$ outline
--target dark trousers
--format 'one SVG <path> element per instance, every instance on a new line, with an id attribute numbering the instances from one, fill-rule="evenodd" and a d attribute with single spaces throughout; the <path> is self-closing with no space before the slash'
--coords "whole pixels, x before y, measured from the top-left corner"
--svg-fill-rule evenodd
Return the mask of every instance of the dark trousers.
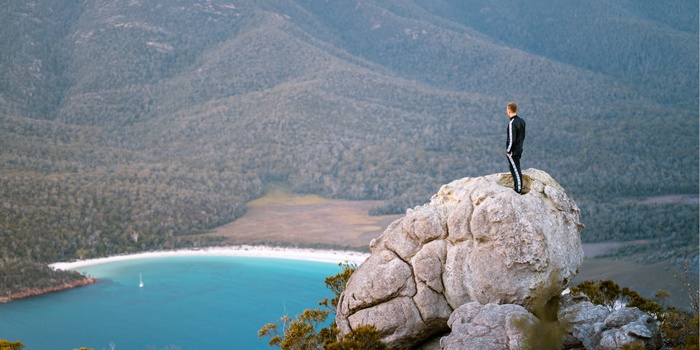
<path id="1" fill-rule="evenodd" d="M 522 175 L 520 165 L 520 161 L 521 155 L 512 155 L 508 158 L 510 171 L 513 178 L 514 184 L 514 189 L 517 193 L 521 193 L 522 189 Z"/>

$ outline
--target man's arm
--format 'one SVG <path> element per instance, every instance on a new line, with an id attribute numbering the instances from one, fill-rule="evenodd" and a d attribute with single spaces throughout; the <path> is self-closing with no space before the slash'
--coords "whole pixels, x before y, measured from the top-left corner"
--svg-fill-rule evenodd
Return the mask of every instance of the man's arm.
<path id="1" fill-rule="evenodd" d="M 513 141 L 513 121 L 512 118 L 509 122 L 508 126 L 507 139 L 507 145 L 506 152 L 507 156 L 510 156 L 512 151 Z"/>

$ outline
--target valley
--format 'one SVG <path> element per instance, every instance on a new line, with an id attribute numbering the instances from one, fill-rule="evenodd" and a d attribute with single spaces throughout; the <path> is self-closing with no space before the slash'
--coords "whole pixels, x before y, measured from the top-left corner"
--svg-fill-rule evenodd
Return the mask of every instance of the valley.
<path id="1" fill-rule="evenodd" d="M 481 176 L 507 170 L 503 156 L 506 103 L 515 101 L 528 127 L 522 166 L 546 170 L 581 207 L 584 243 L 655 242 L 620 246 L 617 258 L 642 260 L 644 264 L 693 262 L 698 260 L 699 90 L 698 2 L 663 3 L 612 0 L 604 3 L 531 1 L 526 5 L 517 0 L 343 1 L 280 0 L 275 2 L 214 0 L 68 1 L 9 2 L 0 13 L 0 224 L 0 295 L 49 288 L 81 277 L 50 271 L 48 263 L 151 251 L 211 246 L 240 241 L 362 247 L 395 216 L 425 202 L 441 185 L 458 178 Z M 265 206 L 260 201 L 278 182 L 316 204 L 305 206 Z M 316 223 L 322 217 L 333 223 L 328 228 Z M 271 215 L 284 220 L 264 221 Z"/>

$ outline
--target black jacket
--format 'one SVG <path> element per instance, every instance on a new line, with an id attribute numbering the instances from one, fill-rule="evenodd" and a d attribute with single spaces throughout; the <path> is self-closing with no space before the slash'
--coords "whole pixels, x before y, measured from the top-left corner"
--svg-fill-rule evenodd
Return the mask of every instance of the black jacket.
<path id="1" fill-rule="evenodd" d="M 515 115 L 510 120 L 508 124 L 507 133 L 506 148 L 506 152 L 516 156 L 521 156 L 523 149 L 523 142 L 525 138 L 526 123 L 523 119 Z"/>

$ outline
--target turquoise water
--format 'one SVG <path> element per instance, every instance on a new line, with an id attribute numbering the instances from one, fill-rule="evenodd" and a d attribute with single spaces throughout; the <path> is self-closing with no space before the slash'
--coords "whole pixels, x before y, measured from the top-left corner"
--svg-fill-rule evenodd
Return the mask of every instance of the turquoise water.
<path id="1" fill-rule="evenodd" d="M 258 340 L 257 331 L 263 325 L 277 320 L 286 313 L 292 318 L 307 308 L 316 308 L 320 300 L 332 294 L 324 286 L 324 278 L 339 273 L 342 269 L 335 264 L 281 259 L 230 257 L 171 257 L 164 258 L 133 260 L 84 267 L 77 270 L 100 279 L 99 283 L 69 290 L 0 304 L 0 339 L 23 342 L 28 350 L 91 348 L 96 350 L 109 349 L 111 341 L 118 350 L 147 349 L 270 349 L 266 339 Z M 139 272 L 143 275 L 144 288 L 139 288 Z"/>

